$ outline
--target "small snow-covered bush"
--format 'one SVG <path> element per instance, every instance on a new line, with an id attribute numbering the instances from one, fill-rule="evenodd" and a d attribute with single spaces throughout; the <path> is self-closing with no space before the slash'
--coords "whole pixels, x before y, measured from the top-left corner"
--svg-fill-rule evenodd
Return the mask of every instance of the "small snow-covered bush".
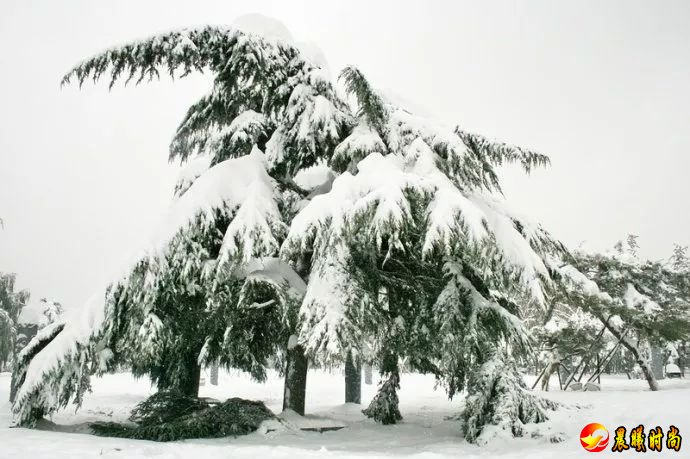
<path id="1" fill-rule="evenodd" d="M 504 352 L 497 352 L 476 371 L 470 377 L 468 388 L 469 395 L 466 402 L 465 408 L 461 416 L 464 424 L 464 436 L 469 442 L 482 444 L 487 443 L 490 437 L 504 431 L 515 437 L 523 436 L 525 432 L 524 425 L 530 423 L 539 423 L 549 420 L 545 412 L 548 409 L 557 409 L 557 403 L 534 395 L 528 391 L 514 362 Z"/>
<path id="2" fill-rule="evenodd" d="M 257 430 L 263 421 L 275 418 L 275 416 L 262 402 L 233 398 L 216 405 L 211 405 L 204 400 L 186 396 L 180 393 L 162 392 L 155 395 L 138 405 L 132 412 L 130 420 L 135 421 L 137 425 L 129 425 L 114 423 L 97 423 L 90 425 L 95 435 L 158 441 L 170 441 L 199 438 L 216 438 L 234 435 L 244 435 Z"/>
<path id="3" fill-rule="evenodd" d="M 385 425 L 390 424 L 395 424 L 403 418 L 399 410 L 397 391 L 399 387 L 399 377 L 397 372 L 393 372 L 388 379 L 382 382 L 380 389 L 367 408 L 361 411 L 368 417 Z"/>

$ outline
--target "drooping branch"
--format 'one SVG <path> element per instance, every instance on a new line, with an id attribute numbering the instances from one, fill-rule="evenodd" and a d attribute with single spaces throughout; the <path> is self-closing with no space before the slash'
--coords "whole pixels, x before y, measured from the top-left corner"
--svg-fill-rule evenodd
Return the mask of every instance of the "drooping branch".
<path id="1" fill-rule="evenodd" d="M 345 87 L 348 94 L 355 96 L 359 106 L 359 116 L 364 116 L 372 127 L 373 126 L 380 134 L 387 119 L 387 112 L 383 100 L 374 90 L 360 70 L 352 66 L 347 66 L 341 72 L 339 78 L 344 81 Z"/>
<path id="2" fill-rule="evenodd" d="M 480 135 L 467 132 L 457 127 L 455 132 L 467 146 L 473 154 L 491 165 L 502 165 L 508 163 L 520 163 L 524 170 L 528 173 L 536 167 L 547 166 L 551 163 L 549 157 L 531 150 L 501 142 L 492 141 L 485 137 Z"/>
<path id="3" fill-rule="evenodd" d="M 229 118 L 226 107 L 221 98 L 217 97 L 217 94 L 214 92 L 204 96 L 190 107 L 187 111 L 174 136 L 169 148 L 169 159 L 171 162 L 177 159 L 181 161 L 185 161 L 194 153 L 203 150 L 207 143 L 210 137 L 209 128 L 213 123 L 217 123 L 221 120 Z"/>
<path id="4" fill-rule="evenodd" d="M 200 71 L 207 66 L 215 70 L 226 62 L 230 56 L 233 46 L 243 33 L 226 28 L 214 27 L 205 27 L 198 29 L 185 29 L 155 36 L 108 50 L 84 61 L 67 73 L 62 80 L 63 85 L 68 84 L 74 79 L 81 85 L 88 80 L 98 81 L 109 70 L 110 88 L 124 76 L 126 84 L 135 78 L 137 84 L 147 78 L 151 79 L 159 76 L 162 69 L 172 76 L 181 68 L 181 78 L 195 71 Z"/>

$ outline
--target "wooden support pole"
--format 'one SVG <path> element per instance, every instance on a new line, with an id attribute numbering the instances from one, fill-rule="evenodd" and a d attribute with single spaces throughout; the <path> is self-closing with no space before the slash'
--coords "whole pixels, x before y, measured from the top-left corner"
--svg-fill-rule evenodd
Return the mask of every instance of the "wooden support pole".
<path id="1" fill-rule="evenodd" d="M 615 345 L 604 358 L 600 365 L 598 364 L 594 374 L 589 378 L 587 382 L 592 382 L 596 378 L 600 379 L 599 377 L 610 361 L 615 354 L 615 353 L 621 345 L 624 338 L 628 331 L 629 330 L 624 330 L 618 339 Z"/>
<path id="2" fill-rule="evenodd" d="M 597 335 L 594 341 L 590 346 L 586 354 L 587 357 L 583 357 L 581 361 L 575 369 L 570 375 L 564 386 L 563 390 L 567 390 L 567 389 L 582 365 L 587 363 L 591 357 L 591 352 L 596 344 L 600 340 L 607 328 L 605 325 Z M 580 377 L 582 377 L 582 373 Z"/>
<path id="3" fill-rule="evenodd" d="M 548 367 L 548 365 L 544 367 L 538 376 L 533 385 L 530 390 L 534 390 L 539 381 L 542 377 Z"/>

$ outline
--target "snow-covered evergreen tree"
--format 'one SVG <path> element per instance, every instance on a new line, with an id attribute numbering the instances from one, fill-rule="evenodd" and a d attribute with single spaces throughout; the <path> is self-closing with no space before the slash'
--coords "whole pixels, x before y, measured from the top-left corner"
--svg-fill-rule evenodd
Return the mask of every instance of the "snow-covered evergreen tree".
<path id="1" fill-rule="evenodd" d="M 670 266 L 674 271 L 681 273 L 690 273 L 690 260 L 687 253 L 688 247 L 676 243 L 674 246 L 672 255 L 669 260 Z"/>
<path id="2" fill-rule="evenodd" d="M 119 78 L 140 80 L 156 76 L 163 68 L 173 75 L 209 69 L 215 76 L 212 90 L 189 109 L 171 144 L 171 158 L 189 163 L 175 190 L 176 197 L 155 245 L 108 288 L 104 303 L 100 297 L 93 300 L 94 321 L 80 330 L 71 323 L 28 365 L 26 382 L 19 391 L 15 408 L 20 422 L 30 421 L 31 405 L 41 404 L 46 413 L 63 406 L 72 397 L 78 401 L 92 371 L 102 371 L 117 361 L 131 364 L 136 374 L 148 374 L 161 387 L 179 387 L 193 394 L 197 390 L 199 365 L 214 361 L 249 371 L 261 379 L 268 356 L 287 345 L 290 330 L 296 331 L 296 308 L 305 283 L 293 268 L 275 258 L 291 218 L 308 192 L 294 183 L 295 174 L 331 156 L 342 130 L 347 129 L 348 115 L 322 69 L 308 61 L 291 43 L 263 37 L 237 28 L 206 27 L 167 34 L 114 49 L 86 61 L 69 73 L 62 82 L 97 80 L 107 72 L 112 86 Z M 56 384 L 71 372 L 76 384 Z M 104 359 L 95 366 L 95 351 Z M 40 367 L 38 361 L 47 360 L 47 368 Z"/>
<path id="3" fill-rule="evenodd" d="M 530 151 L 500 143 L 414 115 L 381 96 L 358 70 L 347 67 L 342 74 L 346 89 L 358 101 L 356 126 L 336 149 L 331 164 L 339 174 L 329 192 L 313 198 L 293 220 L 282 254 L 290 260 L 309 252 L 315 260 L 300 313 L 303 320 L 301 339 L 310 354 L 327 362 L 350 352 L 361 355 L 370 352 L 382 368 L 388 367 L 379 394 L 365 412 L 371 417 L 393 423 L 397 419 L 395 390 L 399 382 L 396 366 L 383 364 L 403 355 L 414 370 L 434 373 L 445 383 L 451 396 L 465 388 L 470 376 L 497 351 L 511 345 L 516 351 L 528 345 L 527 335 L 518 316 L 517 298 L 527 297 L 535 305 L 543 305 L 551 282 L 548 257 L 558 256 L 564 248 L 537 225 L 513 213 L 492 193 L 501 189 L 493 167 L 506 162 L 518 162 L 527 170 L 548 162 L 547 158 Z M 514 397 L 523 398 L 523 392 L 515 392 Z"/>
<path id="4" fill-rule="evenodd" d="M 479 368 L 471 374 L 468 392 L 469 394 L 462 417 L 464 423 L 465 437 L 470 441 L 482 444 L 488 443 L 494 435 L 508 432 L 514 436 L 522 436 L 524 432 L 524 425 L 528 423 L 538 423 L 546 420 L 545 409 L 556 409 L 556 404 L 549 400 L 539 398 L 528 392 L 515 366 L 512 362 L 512 357 L 506 354 L 505 350 L 499 350 L 487 357 Z"/>
<path id="5" fill-rule="evenodd" d="M 673 276 L 675 283 L 681 290 L 685 292 L 685 297 L 690 299 L 690 260 L 687 253 L 687 247 L 676 243 L 674 246 L 672 255 L 669 260 L 667 267 L 673 272 Z M 678 364 L 684 376 L 685 374 L 685 367 L 690 360 L 690 350 L 689 339 L 687 338 L 674 343 L 678 354 Z"/>
<path id="6" fill-rule="evenodd" d="M 575 363 L 582 358 L 588 358 L 605 350 L 609 340 L 607 335 L 601 336 L 602 324 L 596 317 L 582 309 L 559 303 L 547 322 L 533 331 L 534 335 L 545 350 L 557 353 L 562 361 Z"/>
<path id="7" fill-rule="evenodd" d="M 16 275 L 12 273 L 6 274 L 0 272 L 0 370 L 4 370 L 8 363 L 14 360 L 16 349 L 19 316 L 29 297 L 29 293 L 25 290 L 15 291 L 15 285 Z"/>
<path id="8" fill-rule="evenodd" d="M 165 71 L 175 76 L 206 69 L 214 75 L 213 89 L 189 109 L 171 144 L 171 158 L 189 163 L 175 190 L 176 197 L 156 244 L 123 271 L 109 287 L 86 306 L 82 320 L 70 321 L 27 363 L 14 407 L 18 422 L 31 422 L 35 413 L 49 413 L 73 400 L 79 403 L 90 374 L 106 371 L 118 362 L 130 363 L 137 374 L 149 374 L 162 387 L 187 385 L 202 362 L 218 361 L 248 370 L 259 378 L 268 354 L 284 349 L 287 361 L 285 408 L 303 412 L 307 356 L 321 364 L 341 363 L 349 357 L 377 362 L 386 378 L 367 414 L 386 423 L 400 419 L 396 391 L 400 382 L 399 358 L 404 357 L 412 369 L 437 375 L 452 396 L 466 388 L 474 396 L 467 418 L 466 438 L 475 441 L 487 422 L 518 435 L 521 423 L 546 419 L 541 402 L 524 392 L 514 361 L 502 359 L 500 381 L 488 370 L 508 348 L 515 356 L 531 344 L 519 316 L 519 308 L 545 307 L 552 285 L 553 262 L 565 249 L 539 226 L 507 208 L 494 167 L 518 162 L 526 171 L 548 163 L 548 157 L 414 115 L 385 97 L 355 68 L 347 68 L 340 74 L 347 94 L 356 100 L 354 108 L 340 100 L 322 68 L 302 56 L 295 46 L 238 29 L 210 27 L 174 32 L 107 51 L 80 64 L 63 79 L 81 83 L 108 75 L 111 86 L 119 79 L 143 81 Z M 296 177 L 311 166 L 325 164 L 333 170 L 309 191 L 298 185 Z M 484 385 L 500 385 L 501 391 L 484 391 Z"/>
<path id="9" fill-rule="evenodd" d="M 633 257 L 637 257 L 638 255 L 639 245 L 638 240 L 638 236 L 634 234 L 629 234 L 626 240 L 627 244 L 627 248 L 629 252 Z"/>
<path id="10" fill-rule="evenodd" d="M 658 344 L 686 339 L 690 336 L 690 291 L 688 287 L 690 279 L 669 270 L 660 262 L 644 260 L 635 255 L 636 247 L 631 246 L 629 251 L 600 254 L 576 252 L 570 264 L 563 266 L 560 270 L 568 290 L 567 301 L 595 315 L 633 356 L 653 391 L 659 387 L 651 370 L 647 348 L 651 343 Z"/>

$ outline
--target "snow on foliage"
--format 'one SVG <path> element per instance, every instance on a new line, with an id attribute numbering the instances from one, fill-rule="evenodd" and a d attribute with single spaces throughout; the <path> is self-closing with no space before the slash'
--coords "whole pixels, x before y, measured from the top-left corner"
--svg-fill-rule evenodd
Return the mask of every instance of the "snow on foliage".
<path id="1" fill-rule="evenodd" d="M 299 276 L 289 264 L 277 257 L 266 257 L 262 258 L 253 258 L 243 265 L 236 271 L 235 275 L 241 278 L 256 278 L 260 277 L 276 284 L 287 283 L 290 293 L 294 296 L 301 299 L 306 291 L 306 284 L 303 279 Z"/>
<path id="2" fill-rule="evenodd" d="M 39 330 L 29 342 L 17 355 L 17 360 L 24 360 L 29 355 L 33 353 L 37 347 L 39 343 L 56 334 L 60 330 L 64 328 L 65 322 L 64 320 L 59 320 L 47 325 Z"/>
<path id="3" fill-rule="evenodd" d="M 92 296 L 79 313 L 65 319 L 64 327 L 43 349 L 34 356 L 26 368 L 24 380 L 17 394 L 14 405 L 15 421 L 20 422 L 31 422 L 33 414 L 31 410 L 37 407 L 49 408 L 63 406 L 70 401 L 71 390 L 63 385 L 65 380 L 77 387 L 88 387 L 89 376 L 94 370 L 91 366 L 91 352 L 86 350 L 91 349 L 92 340 L 97 340 L 102 334 L 105 315 L 104 294 Z M 63 324 L 57 323 L 52 327 L 47 328 L 45 335 L 54 333 Z M 35 338 L 39 343 L 44 335 Z"/>
<path id="4" fill-rule="evenodd" d="M 342 244 L 335 243 L 319 256 L 314 263 L 300 311 L 303 322 L 301 330 L 300 340 L 309 352 L 319 356 L 325 356 L 325 361 L 334 356 L 339 357 L 347 351 L 353 343 L 361 342 L 361 337 L 346 315 L 347 308 L 355 303 L 358 298 L 357 290 L 353 285 L 351 276 L 349 272 L 349 250 Z"/>
<path id="5" fill-rule="evenodd" d="M 333 148 L 338 144 L 343 126 L 350 120 L 344 111 L 342 102 L 338 101 L 330 84 L 320 74 L 311 72 L 306 77 L 305 81 L 296 85 L 292 91 L 286 105 L 283 117 L 267 144 L 266 153 L 269 164 L 274 169 L 284 169 L 288 175 L 294 176 L 299 169 L 316 164 L 324 153 L 330 154 Z"/>
<path id="6" fill-rule="evenodd" d="M 611 301 L 611 297 L 608 293 L 602 292 L 600 290 L 596 283 L 590 279 L 571 265 L 565 265 L 558 270 L 566 282 L 566 284 L 571 290 L 580 289 L 584 294 L 600 298 L 605 301 Z"/>
<path id="7" fill-rule="evenodd" d="M 545 399 L 541 399 L 528 392 L 512 358 L 501 352 L 490 357 L 471 377 L 471 384 L 465 410 L 462 415 L 465 438 L 471 442 L 486 445 L 496 437 L 516 437 L 523 436 L 525 432 L 525 424 L 541 422 L 547 419 L 546 411 L 557 407 L 556 403 Z"/>
<path id="8" fill-rule="evenodd" d="M 366 156 L 373 152 L 385 153 L 388 150 L 377 132 L 369 126 L 364 124 L 358 124 L 352 131 L 335 149 L 333 158 L 330 160 L 334 164 L 340 164 L 341 169 L 345 169 L 349 163 L 357 163 Z"/>
<path id="9" fill-rule="evenodd" d="M 651 315 L 657 313 L 662 310 L 661 306 L 653 300 L 637 291 L 633 284 L 628 283 L 623 298 L 625 304 L 628 308 L 641 310 L 646 314 Z"/>
<path id="10" fill-rule="evenodd" d="M 79 83 L 109 75 L 111 87 L 120 78 L 139 81 L 157 77 L 162 68 L 173 76 L 184 76 L 193 71 L 210 70 L 215 76 L 212 90 L 189 109 L 171 144 L 171 158 L 185 161 L 200 155 L 201 159 L 183 173 L 177 188 L 177 197 L 154 239 L 119 276 L 114 276 L 107 296 L 100 292 L 101 301 L 92 301 L 83 309 L 85 319 L 72 322 L 30 362 L 24 387 L 15 409 L 23 422 L 33 405 L 48 413 L 65 404 L 72 395 L 82 393 L 90 372 L 100 365 L 87 367 L 95 360 L 102 334 L 120 344 L 144 334 L 148 340 L 169 339 L 168 322 L 156 309 L 161 301 L 191 302 L 197 307 L 205 307 L 197 299 L 198 294 L 211 295 L 205 306 L 210 314 L 237 307 L 238 293 L 248 298 L 270 291 L 280 292 L 284 282 L 271 282 L 270 270 L 256 270 L 242 279 L 227 279 L 223 265 L 237 266 L 276 254 L 285 229 L 280 201 L 282 187 L 289 186 L 295 172 L 309 167 L 330 155 L 348 118 L 346 108 L 318 68 L 303 59 L 279 24 L 254 16 L 240 21 L 235 28 L 209 27 L 172 32 L 112 49 L 81 63 L 64 77 L 63 84 L 75 78 Z M 259 376 L 260 357 L 242 355 L 249 350 L 238 342 L 228 363 L 241 365 Z M 275 141 L 267 146 L 277 146 L 285 155 L 266 159 L 255 144 L 264 144 L 273 135 Z M 286 269 L 280 269 L 289 288 L 301 295 L 304 289 Z M 115 325 L 125 311 L 132 316 L 122 336 L 111 335 L 120 332 Z M 134 347 L 144 355 L 155 347 L 139 340 Z M 27 403 L 28 394 L 40 392 L 42 399 Z M 217 339 L 209 352 L 218 356 Z M 230 335 L 252 337 L 245 329 L 242 336 L 236 330 Z M 247 321 L 248 314 L 238 310 L 234 312 Z M 255 332 L 268 337 L 267 329 Z M 64 373 L 73 375 L 67 379 L 61 378 Z M 235 286 L 244 283 L 240 292 Z"/>
<path id="11" fill-rule="evenodd" d="M 18 321 L 19 324 L 35 324 L 40 329 L 57 321 L 64 311 L 63 306 L 58 302 L 53 300 L 49 300 L 45 298 L 41 298 L 39 302 L 30 302 L 21 309 Z"/>
<path id="12" fill-rule="evenodd" d="M 178 175 L 174 191 L 174 195 L 178 197 L 184 194 L 189 189 L 196 179 L 209 169 L 212 157 L 207 156 L 200 156 L 189 162 L 183 167 Z"/>
<path id="13" fill-rule="evenodd" d="M 276 234 L 283 230 L 273 183 L 267 172 L 263 153 L 255 147 L 251 154 L 238 158 L 227 160 L 213 167 L 197 179 L 194 183 L 171 207 L 154 239 L 154 247 L 163 251 L 175 234 L 193 224 L 200 224 L 210 227 L 215 224 L 215 211 L 222 209 L 234 216 L 224 236 L 221 252 L 223 261 L 240 253 L 246 260 L 258 254 L 269 254 L 277 251 L 278 245 Z"/>
<path id="14" fill-rule="evenodd" d="M 145 259 L 152 260 L 146 276 L 154 273 L 159 260 L 165 257 L 171 243 L 187 231 L 214 224 L 219 209 L 234 217 L 223 240 L 220 253 L 223 260 L 232 259 L 249 261 L 256 256 L 265 256 L 277 251 L 278 245 L 275 233 L 282 231 L 273 184 L 265 169 L 265 161 L 261 152 L 255 149 L 252 154 L 239 158 L 227 160 L 208 170 L 173 204 L 150 247 L 143 252 Z M 15 412 L 20 422 L 29 418 L 29 399 L 49 411 L 65 404 L 62 382 L 66 377 L 76 382 L 74 387 L 87 386 L 90 373 L 104 367 L 98 343 L 105 341 L 104 333 L 110 332 L 111 322 L 105 319 L 115 306 L 112 292 L 128 287 L 132 292 L 136 291 L 135 284 L 129 287 L 130 274 L 142 260 L 135 257 L 135 262 L 122 270 L 113 285 L 95 295 L 81 310 L 81 316 L 75 315 L 66 321 L 65 329 L 31 360 L 26 372 L 26 379 L 17 397 Z M 155 314 L 148 313 L 138 333 L 149 341 L 154 340 L 162 324 Z M 143 305 L 149 304 L 154 299 L 143 297 Z M 142 341 L 139 349 L 151 348 Z"/>
<path id="15" fill-rule="evenodd" d="M 36 408 L 49 413 L 82 395 L 91 373 L 107 370 L 109 359 L 131 363 L 135 374 L 148 374 L 159 386 L 168 387 L 194 378 L 194 366 L 218 360 L 262 377 L 268 356 L 289 341 L 296 353 L 303 347 L 312 359 L 338 363 L 349 353 L 388 363 L 385 371 L 397 376 L 398 358 L 405 357 L 415 369 L 436 374 L 452 395 L 471 383 L 481 387 L 482 382 L 469 376 L 488 365 L 508 344 L 517 351 L 529 347 L 529 338 L 518 316 L 518 303 L 545 306 L 553 286 L 550 268 L 565 248 L 538 225 L 509 210 L 496 193 L 501 189 L 494 167 L 506 163 L 520 163 L 525 170 L 548 163 L 548 158 L 532 151 L 494 141 L 407 111 L 375 89 L 357 69 L 347 67 L 341 74 L 348 95 L 357 100 L 354 108 L 337 95 L 318 52 L 303 56 L 282 23 L 251 14 L 228 28 L 210 27 L 173 32 L 113 49 L 84 62 L 65 76 L 63 82 L 94 80 L 109 72 L 110 81 L 155 78 L 162 69 L 174 76 L 207 69 L 214 75 L 213 88 L 188 110 L 171 143 L 170 158 L 189 162 L 176 187 L 176 198 L 150 247 L 84 310 L 84 318 L 71 322 L 32 360 L 14 410 L 24 422 Z M 530 398 L 513 389 L 516 373 L 511 370 L 500 380 L 511 392 L 503 398 L 519 408 L 505 411 L 512 421 L 539 421 Z M 397 413 L 397 377 L 391 376 L 382 399 L 390 412 Z M 499 423 L 498 414 L 480 418 L 482 422 Z"/>
<path id="16" fill-rule="evenodd" d="M 330 257 L 328 248 L 354 231 L 369 236 L 379 248 L 385 239 L 390 247 L 401 247 L 401 236 L 412 223 L 412 207 L 416 205 L 412 192 L 422 196 L 425 203 L 426 226 L 423 252 L 429 255 L 435 249 L 450 256 L 461 244 L 469 251 L 480 251 L 487 260 L 499 261 L 500 267 L 513 274 L 529 292 L 533 300 L 541 304 L 545 302 L 544 289 L 548 279 L 548 273 L 542 257 L 518 229 L 510 215 L 502 210 L 498 201 L 482 192 L 464 192 L 438 169 L 436 156 L 421 139 L 415 139 L 402 155 L 371 153 L 357 164 L 357 174 L 346 172 L 336 178 L 329 192 L 313 198 L 293 219 L 283 250 L 284 256 L 291 257 L 294 253 L 313 249 L 321 256 Z M 337 339 L 338 329 L 335 323 L 327 324 L 322 322 L 314 334 L 321 336 L 327 329 L 331 334 L 323 338 L 332 344 Z M 352 295 L 339 295 L 327 302 L 336 310 L 342 309 L 344 305 L 335 306 L 340 297 L 344 302 Z M 342 312 L 322 315 L 339 323 L 342 319 Z M 308 339 L 310 349 L 319 348 L 318 340 Z M 322 288 L 318 269 L 311 278 Z M 367 223 L 363 228 L 361 223 L 365 218 Z"/>
<path id="17" fill-rule="evenodd" d="M 308 168 L 300 170 L 295 176 L 294 180 L 297 185 L 307 191 L 311 191 L 327 184 L 330 186 L 335 178 L 335 172 L 325 163 L 320 163 Z"/>
<path id="18" fill-rule="evenodd" d="M 192 142 L 198 143 L 198 154 L 204 157 L 208 155 L 211 159 L 211 166 L 226 159 L 244 156 L 265 136 L 268 121 L 265 116 L 249 109 L 242 112 L 228 124 L 211 125 L 201 138 L 196 134 L 191 134 Z"/>

